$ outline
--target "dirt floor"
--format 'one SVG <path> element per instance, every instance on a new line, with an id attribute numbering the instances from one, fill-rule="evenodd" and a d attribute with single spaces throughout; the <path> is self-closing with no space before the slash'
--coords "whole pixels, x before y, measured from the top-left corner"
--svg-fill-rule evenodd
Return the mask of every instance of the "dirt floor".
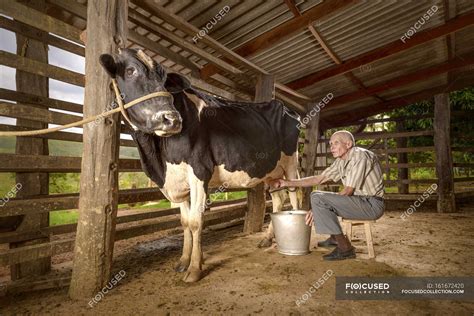
<path id="1" fill-rule="evenodd" d="M 232 314 L 291 315 L 339 314 L 370 315 L 424 315 L 437 314 L 474 315 L 474 301 L 335 301 L 335 276 L 474 276 L 473 254 L 474 244 L 474 207 L 463 209 L 461 213 L 443 214 L 414 212 L 405 222 L 400 219 L 401 212 L 388 212 L 374 225 L 374 239 L 377 258 L 373 260 L 364 259 L 364 253 L 359 253 L 357 259 L 338 262 L 328 262 L 321 260 L 327 249 L 312 249 L 311 254 L 304 256 L 287 256 L 279 254 L 275 247 L 264 250 L 255 247 L 263 234 L 242 235 L 242 225 L 220 230 L 206 230 L 203 236 L 206 277 L 196 284 L 187 284 L 181 281 L 182 274 L 174 273 L 173 268 L 181 253 L 182 235 L 175 235 L 160 238 L 151 235 L 117 243 L 114 267 L 116 273 L 122 270 L 126 273 L 124 278 L 92 308 L 88 306 L 88 301 L 70 301 L 66 289 L 37 292 L 0 298 L 0 315 L 20 314 L 35 315 L 41 314 L 64 315 L 147 315 L 178 315 L 183 314 L 200 315 Z M 305 302 L 297 306 L 296 301 L 329 269 L 335 273 Z M 326 237 L 312 233 L 312 245 Z M 70 270 L 70 262 L 58 265 L 63 272 Z M 355 229 L 356 237 L 362 237 L 362 231 Z"/>

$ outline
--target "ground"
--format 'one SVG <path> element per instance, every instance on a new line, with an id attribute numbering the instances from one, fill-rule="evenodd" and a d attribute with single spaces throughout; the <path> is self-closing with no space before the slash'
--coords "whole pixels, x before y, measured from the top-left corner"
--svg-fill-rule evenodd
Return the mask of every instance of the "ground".
<path id="1" fill-rule="evenodd" d="M 88 306 L 89 300 L 74 302 L 68 299 L 66 289 L 31 293 L 2 298 L 0 314 L 68 314 L 100 315 L 115 314 L 126 315 L 149 314 L 188 314 L 197 315 L 234 314 L 289 315 L 342 314 L 371 315 L 436 314 L 473 315 L 474 301 L 335 301 L 335 276 L 474 276 L 474 266 L 472 262 L 472 250 L 474 246 L 474 209 L 465 209 L 461 213 L 445 214 L 415 212 L 405 221 L 400 219 L 401 211 L 387 212 L 374 226 L 375 249 L 377 256 L 375 260 L 364 259 L 364 254 L 358 253 L 358 259 L 338 262 L 325 262 L 322 257 L 328 250 L 313 248 L 317 241 L 326 237 L 312 233 L 312 252 L 305 256 L 287 256 L 279 254 L 275 247 L 264 250 L 255 247 L 264 234 L 243 235 L 241 225 L 223 229 L 206 230 L 203 236 L 206 277 L 196 284 L 186 284 L 181 281 L 182 274 L 174 273 L 173 267 L 181 254 L 182 235 L 173 235 L 161 238 L 151 235 L 117 243 L 114 265 L 114 274 L 122 270 L 126 273 L 124 278 L 92 308 Z M 315 293 L 299 306 L 295 303 L 329 269 L 335 273 Z M 71 263 L 58 264 L 67 271 Z M 362 231 L 356 230 L 356 236 L 362 236 Z"/>

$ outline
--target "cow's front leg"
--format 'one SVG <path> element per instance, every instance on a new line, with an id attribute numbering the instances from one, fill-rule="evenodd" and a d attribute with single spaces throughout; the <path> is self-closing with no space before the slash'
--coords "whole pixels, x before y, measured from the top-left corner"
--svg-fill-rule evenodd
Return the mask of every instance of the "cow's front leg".
<path id="1" fill-rule="evenodd" d="M 201 238 L 203 223 L 202 214 L 205 208 L 206 195 L 206 191 L 204 187 L 204 182 L 196 178 L 191 170 L 189 173 L 190 181 L 190 189 L 191 201 L 190 210 L 188 218 L 188 227 L 190 228 L 192 236 L 192 249 L 190 265 L 183 279 L 186 282 L 195 282 L 201 279 L 202 275 L 202 263 L 203 259 L 201 245 Z"/>
<path id="2" fill-rule="evenodd" d="M 177 272 L 184 272 L 188 269 L 190 262 L 191 258 L 192 246 L 192 235 L 191 230 L 189 226 L 189 218 L 190 204 L 189 200 L 184 202 L 180 203 L 181 222 L 184 231 L 183 233 L 184 237 L 183 244 L 183 248 L 182 255 L 178 264 L 176 265 L 175 270 Z"/>

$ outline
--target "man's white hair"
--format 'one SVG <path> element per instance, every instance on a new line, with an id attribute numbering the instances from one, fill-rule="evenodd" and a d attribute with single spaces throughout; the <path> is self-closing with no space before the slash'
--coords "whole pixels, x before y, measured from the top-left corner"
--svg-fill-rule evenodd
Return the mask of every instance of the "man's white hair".
<path id="1" fill-rule="evenodd" d="M 331 137 L 333 137 L 336 135 L 341 138 L 347 141 L 351 141 L 352 143 L 352 147 L 355 146 L 355 139 L 352 133 L 346 130 L 342 130 L 338 131 L 334 132 Z"/>

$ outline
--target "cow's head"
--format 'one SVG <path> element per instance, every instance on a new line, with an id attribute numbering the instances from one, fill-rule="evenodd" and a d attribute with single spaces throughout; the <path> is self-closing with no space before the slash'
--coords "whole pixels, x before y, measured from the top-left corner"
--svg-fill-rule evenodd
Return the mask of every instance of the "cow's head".
<path id="1" fill-rule="evenodd" d="M 100 56 L 100 63 L 112 78 L 115 78 L 123 98 L 124 104 L 139 98 L 155 92 L 167 91 L 165 88 L 165 83 L 167 76 L 166 72 L 161 66 L 148 56 L 142 50 L 122 49 L 119 54 L 104 54 Z M 179 133 L 182 128 L 182 119 L 180 114 L 174 106 L 170 97 L 162 96 L 164 97 L 153 97 L 131 107 L 126 110 L 131 121 L 140 131 L 166 137 Z"/>

